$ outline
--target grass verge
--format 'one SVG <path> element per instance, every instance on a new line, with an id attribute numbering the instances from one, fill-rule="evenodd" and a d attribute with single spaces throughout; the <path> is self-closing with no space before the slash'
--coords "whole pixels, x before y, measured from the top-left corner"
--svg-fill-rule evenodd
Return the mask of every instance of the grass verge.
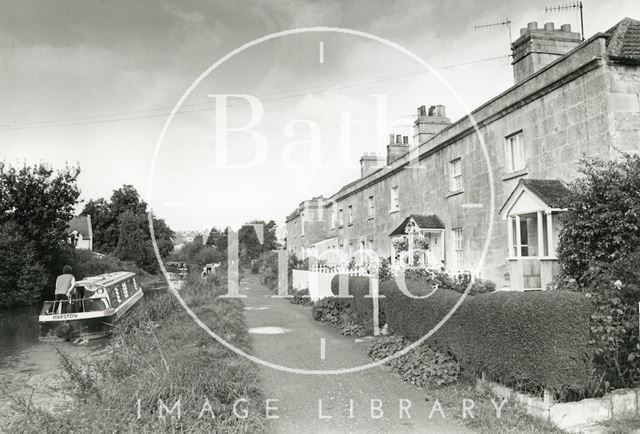
<path id="1" fill-rule="evenodd" d="M 109 345 L 96 353 L 78 358 L 62 357 L 62 363 L 77 399 L 76 404 L 70 411 L 57 415 L 25 405 L 22 417 L 8 430 L 14 432 L 185 432 L 261 433 L 265 429 L 264 404 L 255 365 L 222 346 L 201 330 L 176 302 L 172 295 L 163 293 L 149 298 L 119 323 Z M 193 275 L 180 292 L 192 309 L 209 328 L 237 347 L 247 350 L 250 342 L 243 316 L 243 305 L 239 300 L 218 298 L 227 290 L 214 284 L 213 278 L 205 281 Z"/>

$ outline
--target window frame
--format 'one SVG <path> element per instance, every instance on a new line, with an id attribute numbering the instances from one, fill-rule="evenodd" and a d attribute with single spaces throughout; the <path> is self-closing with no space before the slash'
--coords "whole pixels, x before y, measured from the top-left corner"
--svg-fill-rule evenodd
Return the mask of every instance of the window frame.
<path id="1" fill-rule="evenodd" d="M 347 225 L 349 226 L 353 226 L 353 205 L 348 205 L 347 208 Z"/>
<path id="2" fill-rule="evenodd" d="M 463 190 L 462 165 L 462 157 L 458 157 L 450 161 L 449 166 L 449 186 L 450 192 L 455 192 Z"/>
<path id="3" fill-rule="evenodd" d="M 399 211 L 399 189 L 398 185 L 396 185 L 390 188 L 390 210 L 389 212 L 391 213 Z"/>
<path id="4" fill-rule="evenodd" d="M 464 228 L 462 227 L 452 228 L 452 232 L 454 256 L 456 264 L 455 264 L 458 271 L 462 271 L 464 267 Z"/>
<path id="5" fill-rule="evenodd" d="M 527 168 L 527 163 L 523 131 L 522 129 L 505 137 L 505 165 L 507 173 L 512 173 L 524 170 Z M 516 148 L 517 152 L 514 151 L 514 144 L 517 144 Z"/>
<path id="6" fill-rule="evenodd" d="M 372 195 L 368 197 L 368 219 L 372 221 L 375 217 L 375 202 L 374 195 Z"/>

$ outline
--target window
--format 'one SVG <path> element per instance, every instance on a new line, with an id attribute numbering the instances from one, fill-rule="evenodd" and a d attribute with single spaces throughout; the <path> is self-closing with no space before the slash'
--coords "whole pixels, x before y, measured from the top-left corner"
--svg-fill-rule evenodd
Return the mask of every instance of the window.
<path id="1" fill-rule="evenodd" d="M 349 205 L 347 209 L 347 220 L 348 226 L 352 226 L 353 224 L 353 206 L 351 205 Z"/>
<path id="2" fill-rule="evenodd" d="M 393 212 L 398 211 L 399 207 L 398 192 L 398 186 L 395 186 L 391 188 L 390 197 L 390 212 Z"/>
<path id="3" fill-rule="evenodd" d="M 519 171 L 525 169 L 526 164 L 525 157 L 523 137 L 522 131 L 506 137 L 506 167 L 509 172 Z"/>
<path id="4" fill-rule="evenodd" d="M 293 236 L 294 238 L 297 237 L 297 231 L 298 221 L 296 221 L 298 220 L 294 221 L 294 231 Z"/>
<path id="5" fill-rule="evenodd" d="M 374 219 L 375 213 L 375 207 L 374 200 L 374 196 L 369 196 L 368 201 L 368 219 Z"/>
<path id="6" fill-rule="evenodd" d="M 301 236 L 304 237 L 304 231 L 305 227 L 304 222 L 304 213 L 301 213 L 300 217 L 301 229 Z"/>
<path id="7" fill-rule="evenodd" d="M 463 229 L 461 228 L 452 229 L 453 235 L 454 254 L 457 270 L 462 271 L 464 267 L 464 248 Z"/>
<path id="8" fill-rule="evenodd" d="M 463 186 L 462 183 L 462 170 L 461 157 L 451 161 L 450 164 L 450 190 L 452 192 L 461 190 Z"/>
<path id="9" fill-rule="evenodd" d="M 343 227 L 344 223 L 344 210 L 342 209 L 340 209 L 338 213 L 338 225 L 339 227 Z"/>
<path id="10" fill-rule="evenodd" d="M 334 203 L 332 206 L 331 215 L 331 229 L 335 229 L 337 221 L 337 207 Z"/>

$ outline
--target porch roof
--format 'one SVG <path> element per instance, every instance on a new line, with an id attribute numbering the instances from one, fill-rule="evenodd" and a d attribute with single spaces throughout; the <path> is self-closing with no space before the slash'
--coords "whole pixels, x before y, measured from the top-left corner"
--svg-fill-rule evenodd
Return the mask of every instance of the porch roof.
<path id="1" fill-rule="evenodd" d="M 389 235 L 391 237 L 405 234 L 405 228 L 409 221 L 413 219 L 413 220 L 420 229 L 444 229 L 445 225 L 439 217 L 435 215 L 422 215 L 412 214 L 405 218 L 401 224 Z"/>
<path id="2" fill-rule="evenodd" d="M 556 179 L 552 180 L 546 179 L 520 179 L 520 180 L 505 202 L 500 211 L 501 215 L 506 218 L 510 211 L 517 205 L 520 200 L 524 201 L 527 197 L 527 193 L 531 194 L 539 203 L 539 209 L 558 209 L 564 207 L 567 199 L 571 193 L 563 181 Z"/>

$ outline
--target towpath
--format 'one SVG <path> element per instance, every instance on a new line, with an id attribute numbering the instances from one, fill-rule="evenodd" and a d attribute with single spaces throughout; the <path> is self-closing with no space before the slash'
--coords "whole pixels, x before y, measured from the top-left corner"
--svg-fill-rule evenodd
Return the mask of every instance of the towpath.
<path id="1" fill-rule="evenodd" d="M 266 397 L 274 417 L 269 421 L 274 432 L 283 433 L 467 433 L 471 431 L 451 420 L 453 415 L 438 410 L 437 392 L 429 393 L 403 381 L 386 367 L 376 367 L 356 372 L 334 375 L 307 375 L 261 366 L 260 370 Z M 286 367 L 309 370 L 336 370 L 365 365 L 371 362 L 367 355 L 369 341 L 340 335 L 337 328 L 312 320 L 310 307 L 294 305 L 285 299 L 271 298 L 272 293 L 260 283 L 257 275 L 249 273 L 240 285 L 240 293 L 244 295 L 245 317 L 253 337 L 252 342 L 253 354 L 263 360 Z"/>

